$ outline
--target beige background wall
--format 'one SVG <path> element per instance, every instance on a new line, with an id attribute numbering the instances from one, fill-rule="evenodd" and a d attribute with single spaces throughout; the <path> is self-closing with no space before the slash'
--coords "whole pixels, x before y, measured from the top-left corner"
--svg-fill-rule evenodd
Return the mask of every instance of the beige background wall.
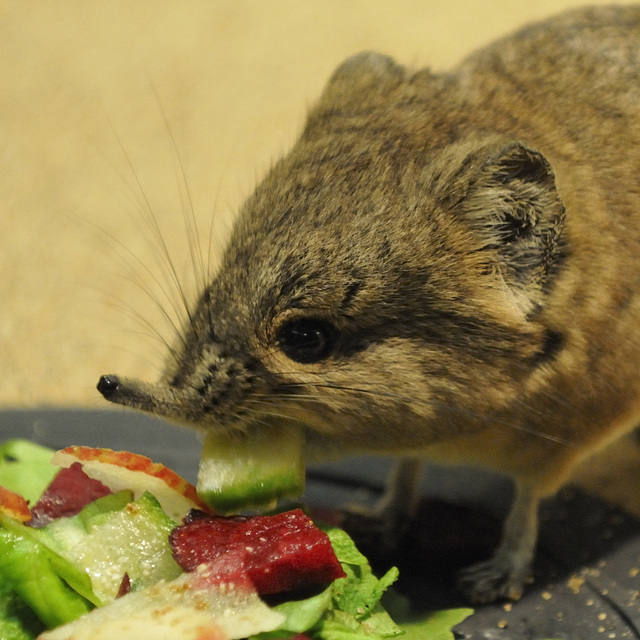
<path id="1" fill-rule="evenodd" d="M 445 69 L 475 47 L 530 20 L 579 3 L 567 0 L 265 0 L 56 0 L 2 0 L 0 4 L 0 398 L 3 406 L 72 405 L 100 404 L 94 385 L 100 373 L 116 372 L 153 378 L 164 352 L 135 314 L 168 335 L 153 299 L 169 306 L 151 275 L 164 284 L 158 241 L 145 225 L 149 207 L 163 230 L 181 280 L 188 279 L 190 264 L 183 214 L 192 207 L 205 241 L 214 210 L 214 255 L 224 236 L 225 224 L 272 160 L 286 150 L 301 126 L 306 107 L 314 100 L 333 68 L 347 55 L 368 47 L 390 53 L 403 63 Z"/>

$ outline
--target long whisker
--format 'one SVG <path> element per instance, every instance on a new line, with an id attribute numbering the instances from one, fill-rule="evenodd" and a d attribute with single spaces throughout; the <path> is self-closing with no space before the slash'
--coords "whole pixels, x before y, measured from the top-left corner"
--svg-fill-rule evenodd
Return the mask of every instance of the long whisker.
<path id="1" fill-rule="evenodd" d="M 140 354 L 132 349 L 123 346 L 119 344 L 114 345 L 110 344 L 109 346 L 110 350 L 113 350 L 130 355 L 135 356 L 136 359 L 141 360 L 151 367 L 151 368 L 158 371 L 158 363 L 153 361 L 151 358 L 144 356 L 140 356 Z M 125 333 L 131 333 L 135 334 L 141 332 L 135 331 L 128 331 Z M 148 338 L 153 338 L 145 333 L 144 335 Z"/>
<path id="2" fill-rule="evenodd" d="M 141 278 L 140 273 L 133 268 L 130 260 L 146 274 L 157 288 L 162 297 L 168 302 L 176 318 L 180 318 L 180 312 L 175 305 L 172 297 L 156 274 L 125 244 L 106 229 L 89 220 L 78 218 L 80 222 L 87 225 L 95 232 L 96 238 L 105 244 L 109 249 L 133 275 L 129 277 L 115 271 L 114 275 L 124 279 L 138 288 L 158 309 L 179 339 L 183 339 L 177 321 L 173 318 L 159 298 L 149 289 L 148 284 Z M 123 251 L 124 255 L 118 251 Z"/>
<path id="3" fill-rule="evenodd" d="M 405 396 L 400 394 L 372 389 L 365 389 L 324 383 L 303 381 L 287 383 L 284 385 L 291 388 L 297 387 L 304 388 L 314 387 L 319 388 L 329 388 L 340 390 L 391 398 L 409 404 L 421 404 L 435 406 L 464 416 L 477 417 L 474 412 L 436 402 L 432 399 L 428 400 L 422 400 L 418 398 Z M 519 424 L 510 423 L 503 420 L 496 420 L 495 423 L 543 438 L 553 442 L 571 447 L 577 447 L 574 443 L 562 437 Z M 515 401 L 533 414 L 544 417 L 544 413 L 538 408 L 517 398 Z M 550 392 L 546 396 L 569 408 L 570 406 L 561 394 Z M 326 371 L 320 372 L 303 371 L 305 375 L 324 377 L 330 372 Z M 289 372 L 281 372 L 283 376 L 294 376 L 299 375 L 303 372 L 294 370 Z"/>
<path id="4" fill-rule="evenodd" d="M 120 274 L 115 274 L 115 275 L 127 280 L 134 286 L 139 289 L 142 294 L 151 301 L 151 302 L 158 310 L 164 318 L 166 322 L 181 342 L 185 345 L 185 339 L 175 319 L 168 313 L 166 309 L 152 292 L 151 292 L 142 284 L 134 280 Z M 150 321 L 146 320 L 145 323 L 151 325 Z M 164 340 L 165 344 L 169 345 L 168 341 Z"/>
<path id="5" fill-rule="evenodd" d="M 258 394 L 252 400 L 258 401 L 258 400 L 264 404 L 269 404 L 269 400 L 277 399 L 278 400 L 285 400 L 296 401 L 300 400 L 305 401 L 305 400 L 317 402 L 321 400 L 321 396 L 319 395 L 280 394 L 275 393 L 273 394 Z"/>
<path id="6" fill-rule="evenodd" d="M 158 327 L 142 314 L 134 307 L 121 298 L 111 293 L 102 290 L 94 284 L 85 284 L 87 288 L 92 289 L 100 294 L 101 298 L 106 298 L 110 303 L 111 307 L 132 320 L 145 330 L 144 335 L 160 343 L 175 357 L 176 353 L 174 348 L 158 328 Z M 134 286 L 139 287 L 143 294 L 149 296 L 153 303 L 158 305 L 159 310 L 166 314 L 166 320 L 173 330 L 178 331 L 171 317 L 166 313 L 164 308 L 150 292 L 146 288 L 136 281 L 118 273 L 113 273 L 114 276 L 124 278 Z"/>
<path id="7" fill-rule="evenodd" d="M 266 426 L 271 426 L 268 421 L 261 419 L 267 416 L 275 418 L 283 419 L 288 421 L 291 420 L 291 416 L 287 416 L 286 414 L 282 414 L 271 410 L 267 411 L 263 410 L 257 410 L 247 405 L 246 410 L 254 416 L 253 421 Z"/>
<path id="8" fill-rule="evenodd" d="M 177 295 L 180 301 L 180 308 L 191 322 L 191 313 L 186 294 L 183 288 L 164 235 L 153 212 L 153 208 L 144 188 L 131 158 L 111 121 L 107 118 L 121 152 L 136 185 L 142 206 L 140 210 L 141 217 L 160 251 L 163 261 L 158 264 L 161 270 L 168 275 L 168 279 Z M 148 266 L 144 269 L 149 271 Z"/>
<path id="9" fill-rule="evenodd" d="M 187 238 L 192 266 L 194 281 L 197 289 L 203 288 L 207 282 L 208 274 L 205 269 L 205 264 L 203 256 L 198 224 L 196 219 L 193 201 L 183 162 L 167 115 L 155 85 L 151 83 L 152 90 L 165 125 L 165 130 L 170 144 L 174 166 L 177 176 L 178 189 L 182 205 L 184 227 Z"/>
<path id="10" fill-rule="evenodd" d="M 398 394 L 371 389 L 323 383 L 302 383 L 294 383 L 288 386 L 324 388 L 363 394 L 379 397 L 391 398 L 406 403 L 419 403 L 437 407 L 458 415 L 473 418 L 478 417 L 474 412 L 457 407 L 433 401 L 422 401 L 416 398 L 411 398 Z M 564 446 L 575 447 L 574 443 L 558 436 L 544 432 L 518 424 L 496 419 L 494 423 L 498 425 L 533 435 Z M 296 394 L 291 394 L 290 398 L 294 398 Z"/>
<path id="11" fill-rule="evenodd" d="M 146 331 L 138 331 L 147 337 L 156 341 L 164 347 L 174 359 L 178 356 L 174 348 L 161 333 L 156 326 L 134 308 L 118 299 L 114 298 L 111 303 L 123 314 L 130 318 Z"/>

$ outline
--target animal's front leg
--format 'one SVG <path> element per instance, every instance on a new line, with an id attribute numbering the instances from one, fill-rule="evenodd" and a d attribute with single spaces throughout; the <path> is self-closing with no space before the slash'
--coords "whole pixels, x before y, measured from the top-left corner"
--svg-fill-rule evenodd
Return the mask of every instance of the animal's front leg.
<path id="1" fill-rule="evenodd" d="M 517 600 L 521 596 L 526 582 L 530 576 L 537 537 L 540 496 L 526 483 L 517 482 L 515 500 L 505 523 L 502 540 L 494 555 L 491 559 L 471 566 L 460 573 L 458 585 L 461 590 L 471 601 L 481 604 L 492 602 L 499 599 Z"/>
<path id="2" fill-rule="evenodd" d="M 373 508 L 369 508 L 353 505 L 348 509 L 348 519 L 345 526 L 357 536 L 364 536 L 375 540 L 387 548 L 394 548 L 405 531 L 416 511 L 420 498 L 420 483 L 423 473 L 423 461 L 415 458 L 401 458 L 396 461 L 387 482 L 385 491 Z"/>
<path id="3" fill-rule="evenodd" d="M 374 513 L 380 518 L 396 523 L 409 520 L 415 515 L 420 499 L 420 482 L 423 475 L 423 460 L 414 458 L 401 458 L 396 461 L 392 470 L 384 493 L 374 508 Z"/>

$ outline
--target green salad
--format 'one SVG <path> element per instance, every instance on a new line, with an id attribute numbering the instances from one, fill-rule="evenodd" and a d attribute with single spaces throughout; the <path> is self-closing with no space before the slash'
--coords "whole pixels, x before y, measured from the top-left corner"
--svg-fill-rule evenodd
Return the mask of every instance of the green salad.
<path id="1" fill-rule="evenodd" d="M 378 578 L 344 530 L 318 526 L 300 509 L 268 515 L 227 517 L 215 514 L 194 487 L 165 467 L 137 454 L 85 447 L 71 447 L 57 452 L 23 440 L 12 440 L 0 445 L 0 637 L 4 640 L 98 640 L 102 638 L 194 640 L 254 639 L 369 640 L 397 637 L 422 640 L 454 638 L 449 629 L 469 615 L 470 610 L 460 609 L 412 617 L 405 600 L 388 590 L 399 574 L 394 567 Z"/>

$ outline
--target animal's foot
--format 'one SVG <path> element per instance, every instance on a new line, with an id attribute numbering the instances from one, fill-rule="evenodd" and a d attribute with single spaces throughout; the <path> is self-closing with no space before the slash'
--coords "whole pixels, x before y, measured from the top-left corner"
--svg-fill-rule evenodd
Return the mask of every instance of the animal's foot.
<path id="1" fill-rule="evenodd" d="M 461 571 L 458 575 L 457 585 L 460 591 L 472 602 L 478 604 L 487 604 L 499 600 L 517 600 L 521 597 L 530 573 L 528 566 L 523 568 L 514 568 L 511 564 L 497 557 L 475 564 Z"/>

